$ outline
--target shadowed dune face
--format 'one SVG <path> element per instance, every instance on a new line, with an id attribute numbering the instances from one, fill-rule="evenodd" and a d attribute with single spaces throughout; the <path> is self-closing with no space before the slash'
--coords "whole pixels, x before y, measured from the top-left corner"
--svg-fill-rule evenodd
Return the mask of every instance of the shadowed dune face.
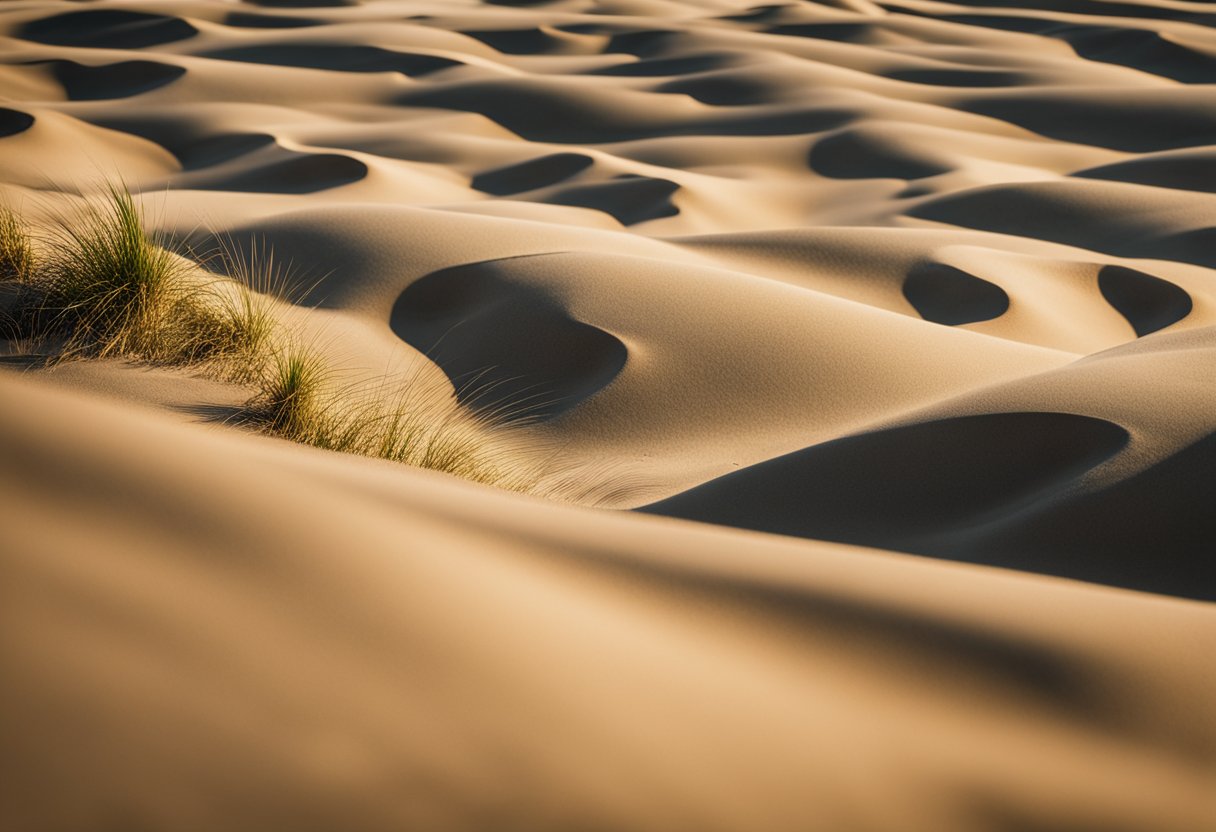
<path id="1" fill-rule="evenodd" d="M 554 204 L 591 208 L 609 214 L 624 226 L 676 215 L 680 211 L 670 198 L 679 189 L 679 185 L 667 180 L 624 174 L 611 181 L 601 183 L 561 188 L 546 200 Z"/>
<path id="2" fill-rule="evenodd" d="M 811 150 L 808 160 L 811 169 L 824 176 L 846 179 L 875 178 L 888 178 L 915 180 L 936 176 L 951 170 L 923 150 L 898 143 L 890 140 L 889 131 L 875 135 L 859 129 L 849 129 L 826 136 L 817 141 Z"/>
<path id="3" fill-rule="evenodd" d="M 904 296 L 926 320 L 947 325 L 958 325 L 993 319 L 1005 313 L 1009 307 L 1009 297 L 1000 287 L 952 266 L 936 263 L 922 263 L 915 266 L 908 274 L 903 285 Z"/>
<path id="4" fill-rule="evenodd" d="M 224 20 L 226 25 L 236 27 L 262 29 L 276 29 L 301 28 L 319 25 L 323 25 L 324 21 L 311 18 L 286 15 L 272 15 L 247 12 L 232 12 Z"/>
<path id="5" fill-rule="evenodd" d="M 1115 183 L 1098 182 L 1083 184 L 1074 179 L 1014 186 L 994 186 L 925 200 L 908 212 L 910 216 L 946 222 L 959 226 L 1082 246 L 1117 256 L 1176 260 L 1216 269 L 1216 205 L 1208 196 L 1188 191 L 1173 192 L 1162 189 L 1141 189 L 1134 204 L 1129 204 L 1126 190 Z"/>
<path id="6" fill-rule="evenodd" d="M 18 29 L 18 36 L 31 41 L 53 45 L 119 49 L 137 49 L 171 43 L 194 37 L 198 30 L 184 19 L 142 12 L 111 9 L 68 12 L 54 16 L 35 20 Z"/>
<path id="7" fill-rule="evenodd" d="M 21 133 L 33 126 L 35 119 L 32 115 L 18 110 L 0 107 L 0 138 Z"/>
<path id="8" fill-rule="evenodd" d="M 459 61 L 434 55 L 411 53 L 366 46 L 319 44 L 279 46 L 267 45 L 221 49 L 204 54 L 214 59 L 270 65 L 299 67 L 349 72 L 397 72 L 408 77 L 417 76 L 460 65 Z"/>
<path id="9" fill-rule="evenodd" d="M 213 176 L 202 175 L 191 183 L 195 188 L 258 193 L 307 194 L 339 187 L 358 181 L 367 176 L 368 168 L 363 162 L 343 154 L 325 153 L 300 153 L 276 148 L 271 148 L 280 159 L 272 162 L 258 162 L 250 166 Z"/>
<path id="10" fill-rule="evenodd" d="M 1007 413 L 957 418 L 857 435 L 771 460 L 712 482 L 650 507 L 650 511 L 677 516 L 716 516 L 720 521 L 737 523 L 753 516 L 764 530 L 883 547 L 1011 513 L 1072 486 L 1077 479 L 1124 448 L 1129 434 L 1117 425 L 1085 417 L 1048 413 Z"/>
<path id="11" fill-rule="evenodd" d="M 1074 176 L 1210 193 L 1216 193 L 1216 176 L 1212 172 L 1216 167 L 1216 150 L 1208 148 L 1199 150 L 1188 149 L 1141 155 L 1128 161 L 1075 172 Z"/>
<path id="12" fill-rule="evenodd" d="M 353 0 L 247 0 L 251 5 L 270 8 L 340 8 L 354 5 Z"/>
<path id="13" fill-rule="evenodd" d="M 1143 336 L 1172 325 L 1186 317 L 1193 310 L 1193 301 L 1189 294 L 1176 285 L 1136 270 L 1118 266 L 1106 266 L 1099 271 L 1098 278 L 1100 290 L 1109 303 L 1127 318 L 1138 336 Z"/>
<path id="14" fill-rule="evenodd" d="M 627 361 L 628 351 L 620 340 L 606 331 L 574 319 L 553 297 L 538 289 L 516 283 L 506 276 L 475 265 L 436 272 L 412 284 L 395 303 L 390 319 L 394 333 L 442 367 L 462 400 L 477 408 L 504 409 L 517 415 L 549 418 L 569 410 L 614 380 Z"/>
<path id="15" fill-rule="evenodd" d="M 477 190 L 498 196 L 505 196 L 533 190 L 557 183 L 575 176 L 593 166 L 594 160 L 587 155 L 572 153 L 556 153 L 480 173 L 473 178 L 471 185 Z"/>
<path id="16" fill-rule="evenodd" d="M 1022 90 L 1006 91 L 993 96 L 973 95 L 963 100 L 963 109 L 1002 120 L 1051 138 L 1130 152 L 1148 152 L 1216 143 L 1216 111 L 1212 108 L 1212 92 L 1205 87 L 1192 89 L 1067 91 L 1028 93 Z"/>
<path id="17" fill-rule="evenodd" d="M 186 72 L 185 68 L 151 61 L 131 61 L 95 66 L 84 65 L 71 61 L 55 61 L 50 64 L 54 76 L 62 84 L 69 100 L 103 100 L 129 97 L 162 87 L 184 76 Z"/>

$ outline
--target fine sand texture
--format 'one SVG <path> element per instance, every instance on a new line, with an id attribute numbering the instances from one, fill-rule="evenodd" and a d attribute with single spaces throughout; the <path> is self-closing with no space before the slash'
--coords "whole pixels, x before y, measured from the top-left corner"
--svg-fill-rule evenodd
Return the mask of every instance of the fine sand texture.
<path id="1" fill-rule="evenodd" d="M 324 449 L 349 445 L 268 428 L 264 373 L 132 350 L 63 352 L 71 337 L 22 331 L 29 282 L 0 273 L 0 832 L 1210 832 L 1216 820 L 1216 4 L 1183 0 L 775 0 L 9 0 L 0 4 L 0 208 L 29 227 L 32 263 L 53 263 L 69 230 L 123 188 L 191 286 L 252 287 L 273 324 L 266 361 L 304 350 L 324 367 L 325 405 L 340 421 L 373 401 L 404 403 L 419 422 L 462 431 L 462 444 L 407 457 L 427 468 Z M 473 447 L 477 467 L 451 461 Z"/>

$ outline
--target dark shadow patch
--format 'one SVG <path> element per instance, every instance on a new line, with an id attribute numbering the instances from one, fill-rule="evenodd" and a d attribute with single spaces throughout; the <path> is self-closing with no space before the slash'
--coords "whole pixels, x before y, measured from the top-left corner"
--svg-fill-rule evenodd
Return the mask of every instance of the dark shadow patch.
<path id="1" fill-rule="evenodd" d="M 729 474 L 645 508 L 648 512 L 770 532 L 928 554 L 941 554 L 943 535 L 1020 512 L 1037 503 L 1064 495 L 1084 473 L 1118 453 L 1128 442 L 1128 433 L 1120 426 L 1104 420 L 1064 413 L 1016 412 L 961 417 L 865 433 L 821 444 Z M 1083 577 L 1083 565 L 1076 558 L 1059 563 L 1057 573 Z"/>
<path id="2" fill-rule="evenodd" d="M 604 50 L 604 54 L 630 54 L 640 58 L 659 58 L 668 57 L 671 52 L 672 41 L 679 40 L 683 35 L 679 30 L 642 28 L 632 28 L 610 33 L 609 41 Z"/>
<path id="3" fill-rule="evenodd" d="M 1048 35 L 1068 42 L 1078 54 L 1085 59 L 1125 66 L 1188 84 L 1216 84 L 1216 57 L 1201 53 L 1164 38 L 1154 31 L 1134 28 L 1089 26 L 1066 26 L 1049 31 Z"/>
<path id="4" fill-rule="evenodd" d="M 431 358 L 450 378 L 462 402 L 473 407 L 508 408 L 533 418 L 551 418 L 567 412 L 610 383 L 623 368 L 629 355 L 624 344 L 612 334 L 576 319 L 554 298 L 542 290 L 522 284 L 497 271 L 493 262 L 451 268 L 427 275 L 407 288 L 394 304 L 389 325 L 399 337 Z"/>
<path id="5" fill-rule="evenodd" d="M 274 144 L 275 140 L 273 136 L 266 134 L 223 134 L 203 138 L 171 150 L 186 170 L 196 170 L 223 163 Z"/>
<path id="6" fill-rule="evenodd" d="M 1056 39 L 1069 44 L 1079 56 L 1088 60 L 1128 67 L 1183 83 L 1216 83 L 1216 58 L 1165 38 L 1153 30 L 1127 26 L 1106 26 L 1064 23 L 1057 19 L 1020 16 L 962 14 L 926 17 L 972 26 L 1039 35 Z"/>
<path id="7" fill-rule="evenodd" d="M 1194 97 L 1192 88 L 1180 87 L 1170 90 L 1126 90 L 1119 96 L 1089 97 L 1085 94 L 1068 91 L 1029 91 L 977 94 L 957 103 L 959 109 L 1001 120 L 1053 139 L 1124 151 L 1140 153 L 1216 144 L 1216 110 Z"/>
<path id="8" fill-rule="evenodd" d="M 340 8 L 355 5 L 355 0 L 244 0 L 249 4 L 262 7 L 273 8 Z"/>
<path id="9" fill-rule="evenodd" d="M 1098 282 L 1101 293 L 1108 303 L 1127 319 L 1138 337 L 1163 329 L 1183 319 L 1193 310 L 1192 298 L 1185 290 L 1170 282 L 1134 269 L 1115 265 L 1107 265 L 1099 271 Z"/>
<path id="10" fill-rule="evenodd" d="M 260 64 L 359 73 L 397 72 L 412 78 L 462 64 L 458 60 L 421 53 L 402 52 L 368 46 L 317 45 L 265 45 L 223 49 L 202 53 L 203 58 Z"/>
<path id="11" fill-rule="evenodd" d="M 35 117 L 27 113 L 21 111 L 0 107 L 0 139 L 27 131 L 35 122 Z"/>
<path id="12" fill-rule="evenodd" d="M 1010 302 L 1007 293 L 998 286 L 950 265 L 933 262 L 915 264 L 906 277 L 902 289 L 905 298 L 925 320 L 949 326 L 963 325 L 997 318 L 1009 310 Z"/>
<path id="13" fill-rule="evenodd" d="M 170 64 L 139 60 L 96 66 L 83 65 L 72 61 L 61 60 L 49 62 L 54 76 L 63 87 L 69 99 L 74 101 L 119 99 L 130 97 L 168 85 L 187 74 L 185 68 Z"/>
<path id="14" fill-rule="evenodd" d="M 759 136 L 810 133 L 837 128 L 857 118 L 857 110 L 795 107 L 744 107 L 690 116 L 669 114 L 665 108 L 623 106 L 617 95 L 588 98 L 578 85 L 546 79 L 522 83 L 516 80 L 491 79 L 440 85 L 417 85 L 397 98 L 397 104 L 479 113 L 524 139 L 554 143 L 597 144 L 657 137 L 688 136 Z M 628 105 L 642 100 L 632 95 L 622 103 Z"/>
<path id="15" fill-rule="evenodd" d="M 478 174 L 472 180 L 471 184 L 474 189 L 497 196 L 503 196 L 533 190 L 555 184 L 570 178 L 593 166 L 594 161 L 590 156 L 576 153 L 557 153 L 498 168 Z"/>
<path id="16" fill-rule="evenodd" d="M 1125 207 L 1136 204 L 1136 186 L 1063 180 L 1059 181 L 987 186 L 932 198 L 906 209 L 905 215 L 963 227 L 1049 241 L 1129 258 L 1174 260 L 1212 268 L 1216 267 L 1216 227 L 1206 227 L 1174 232 L 1157 219 L 1169 209 L 1171 217 L 1180 215 L 1185 207 L 1196 205 L 1206 197 L 1175 192 L 1172 210 L 1156 199 L 1131 211 Z"/>
<path id="17" fill-rule="evenodd" d="M 767 33 L 773 35 L 799 37 L 850 43 L 869 44 L 874 42 L 875 28 L 872 24 L 851 22 L 830 22 L 828 23 L 810 23 L 778 25 L 768 29 Z M 752 18 L 759 21 L 764 18 Z"/>
<path id="18" fill-rule="evenodd" d="M 607 213 L 626 226 L 679 214 L 679 209 L 671 200 L 672 195 L 679 190 L 679 185 L 668 180 L 632 175 L 623 175 L 613 180 L 565 188 L 543 200 L 552 204 L 589 208 Z"/>
<path id="19" fill-rule="evenodd" d="M 911 150 L 898 146 L 888 139 L 862 128 L 855 128 L 821 138 L 812 146 L 808 158 L 808 166 L 819 175 L 840 179 L 892 178 L 912 181 L 949 172 L 950 168 Z"/>
<path id="20" fill-rule="evenodd" d="M 719 70 L 738 59 L 718 54 L 705 55 L 691 55 L 674 58 L 664 58 L 639 60 L 591 70 L 585 74 L 593 75 L 635 77 L 658 77 L 677 76 Z"/>
<path id="21" fill-rule="evenodd" d="M 1083 170 L 1071 174 L 1076 177 L 1133 183 L 1182 190 L 1216 193 L 1216 150 L 1210 149 L 1181 150 L 1137 157 L 1130 160 Z"/>
<path id="22" fill-rule="evenodd" d="M 227 26 L 239 28 L 273 29 L 296 28 L 303 28 L 321 25 L 325 22 L 311 18 L 306 18 L 283 15 L 268 15 L 246 12 L 231 12 L 224 21 Z"/>
<path id="23" fill-rule="evenodd" d="M 353 183 L 366 177 L 369 169 L 362 161 L 342 154 L 327 153 L 307 154 L 285 151 L 291 154 L 288 158 L 261 165 L 211 184 L 198 184 L 193 187 L 214 190 L 266 193 L 297 194 L 313 193 Z"/>
<path id="24" fill-rule="evenodd" d="M 183 19 L 150 13 L 108 9 L 70 12 L 29 22 L 17 30 L 16 35 L 27 40 L 51 45 L 123 49 L 135 49 L 185 40 L 196 35 L 199 30 Z"/>
<path id="25" fill-rule="evenodd" d="M 889 79 L 918 85 L 972 88 L 1020 87 L 1029 83 L 1026 73 L 977 69 L 927 69 L 909 68 L 889 71 L 883 74 Z"/>
<path id="26" fill-rule="evenodd" d="M 1216 25 L 1216 15 L 1177 10 L 1148 3 L 1110 2 L 1103 0 L 1022 0 L 1015 6 L 1021 10 L 1041 10 L 1046 12 L 1099 16 L 1185 21 L 1207 26 Z M 967 5 L 975 7 L 1011 8 L 1010 0 L 968 0 Z M 925 17 L 937 17 L 928 13 L 920 13 Z"/>
<path id="27" fill-rule="evenodd" d="M 745 69 L 720 69 L 706 73 L 682 77 L 665 83 L 656 88 L 658 92 L 688 95 L 701 103 L 713 106 L 739 106 L 768 103 L 786 95 L 780 84 L 775 84 L 772 79 L 752 73 Z"/>
<path id="28" fill-rule="evenodd" d="M 717 20 L 745 23 L 764 23 L 781 19 L 790 7 L 784 4 L 757 5 L 742 12 L 715 16 Z"/>
<path id="29" fill-rule="evenodd" d="M 956 541 L 947 556 L 1201 600 L 1216 601 L 1216 561 L 1211 543 L 1216 533 L 1216 513 L 1213 509 L 1213 473 L 1216 469 L 1216 432 L 1149 468 L 1109 486 L 1046 504 L 1028 516 L 1014 517 Z"/>
<path id="30" fill-rule="evenodd" d="M 494 30 L 459 30 L 459 33 L 474 39 L 504 54 L 528 55 L 545 54 L 565 42 L 536 27 L 527 28 Z"/>

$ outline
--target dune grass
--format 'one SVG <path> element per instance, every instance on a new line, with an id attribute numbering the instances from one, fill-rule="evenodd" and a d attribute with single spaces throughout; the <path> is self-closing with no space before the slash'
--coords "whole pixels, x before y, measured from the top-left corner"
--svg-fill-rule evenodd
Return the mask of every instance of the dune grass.
<path id="1" fill-rule="evenodd" d="M 36 326 L 47 334 L 65 337 L 60 351 L 65 356 L 80 355 L 102 358 L 114 356 L 134 357 L 162 363 L 190 363 L 206 337 L 206 312 L 186 278 L 186 263 L 148 237 L 142 215 L 129 191 L 112 186 L 104 203 L 90 203 L 79 216 L 58 219 L 51 233 L 47 263 L 35 272 L 35 281 L 42 294 L 42 304 L 35 312 Z"/>
<path id="2" fill-rule="evenodd" d="M 325 363 L 317 354 L 299 347 L 291 347 L 276 354 L 265 371 L 258 378 L 257 393 L 245 406 L 244 417 L 268 432 L 293 441 L 326 447 L 326 438 L 333 432 L 322 404 L 322 392 L 328 373 Z"/>
<path id="3" fill-rule="evenodd" d="M 35 272 L 36 258 L 29 230 L 20 216 L 7 207 L 0 207 L 0 281 L 10 281 L 21 284 L 28 283 Z"/>
<path id="4" fill-rule="evenodd" d="M 257 393 L 247 404 L 240 417 L 270 434 L 319 448 L 387 460 L 448 473 L 470 480 L 516 491 L 531 491 L 537 480 L 507 438 L 514 426 L 508 421 L 459 409 L 452 394 L 416 383 L 417 379 L 403 383 L 386 381 L 341 386 L 319 354 L 295 344 L 274 354 L 257 384 Z"/>
<path id="5" fill-rule="evenodd" d="M 127 358 L 159 365 L 200 367 L 231 380 L 250 381 L 261 372 L 276 324 L 269 299 L 236 281 L 205 276 L 194 262 L 171 251 L 150 235 L 135 199 L 125 187 L 111 185 L 102 200 L 89 202 L 80 213 L 57 218 L 43 238 L 44 255 L 35 259 L 28 231 L 12 211 L 0 211 L 0 279 L 19 285 L 11 328 L 20 336 L 53 347 L 48 359 L 57 361 L 79 358 Z"/>
<path id="6" fill-rule="evenodd" d="M 269 250 L 253 245 L 244 256 L 227 240 L 200 263 L 174 253 L 149 233 L 136 200 L 125 187 L 109 185 L 102 200 L 90 202 L 79 214 L 56 219 L 36 251 L 30 232 L 16 213 L 0 208 L 0 283 L 17 287 L 12 336 L 50 349 L 46 360 L 122 358 L 161 366 L 190 367 L 211 376 L 254 387 L 237 420 L 285 439 L 325 449 L 400 462 L 514 490 L 533 490 L 536 480 L 506 439 L 512 420 L 508 409 L 473 411 L 459 406 L 451 390 L 417 382 L 340 385 L 319 352 L 294 342 L 279 324 L 274 304 L 285 297 L 286 275 Z"/>

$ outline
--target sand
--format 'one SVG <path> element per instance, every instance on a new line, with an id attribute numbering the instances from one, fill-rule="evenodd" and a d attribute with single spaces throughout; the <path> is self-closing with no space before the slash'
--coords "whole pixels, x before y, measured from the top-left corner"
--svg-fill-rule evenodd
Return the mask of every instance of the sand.
<path id="1" fill-rule="evenodd" d="M 38 367 L 6 343 L 0 389 L 0 830 L 823 830 L 827 832 L 1202 832 L 1216 823 L 1216 159 L 1216 10 L 1202 2 L 845 0 L 758 5 L 742 0 L 256 0 L 11 1 L 0 7 L 0 201 L 38 223 L 120 179 L 137 193 L 150 223 L 178 247 L 273 248 L 293 291 L 276 314 L 348 380 L 400 379 L 473 407 L 477 386 L 531 416 L 526 429 L 487 437 L 542 472 L 531 495 L 501 491 L 433 471 L 304 447 L 225 421 L 252 392 L 194 372 L 111 359 Z"/>

